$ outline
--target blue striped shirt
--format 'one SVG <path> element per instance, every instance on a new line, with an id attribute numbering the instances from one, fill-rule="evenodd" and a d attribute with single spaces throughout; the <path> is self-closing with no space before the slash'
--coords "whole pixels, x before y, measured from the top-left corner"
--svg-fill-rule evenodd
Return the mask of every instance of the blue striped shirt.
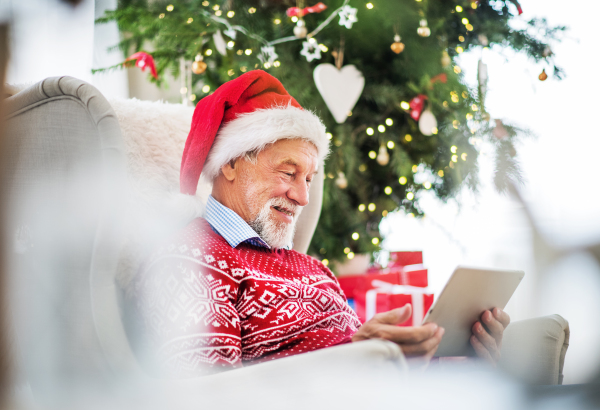
<path id="1" fill-rule="evenodd" d="M 245 242 L 251 245 L 259 247 L 271 248 L 237 213 L 220 203 L 209 194 L 206 206 L 205 218 L 213 230 L 220 235 L 234 248 L 240 244 Z M 286 249 L 291 249 L 290 245 L 283 248 Z"/>

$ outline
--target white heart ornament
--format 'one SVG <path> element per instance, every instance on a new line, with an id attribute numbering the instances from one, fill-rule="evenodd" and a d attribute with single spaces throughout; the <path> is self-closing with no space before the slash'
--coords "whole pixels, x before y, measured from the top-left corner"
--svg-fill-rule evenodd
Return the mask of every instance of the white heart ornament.
<path id="1" fill-rule="evenodd" d="M 419 129 L 422 134 L 426 136 L 431 136 L 433 133 L 433 129 L 437 127 L 437 121 L 435 117 L 432 112 L 428 108 L 422 112 L 418 123 Z"/>
<path id="2" fill-rule="evenodd" d="M 360 96 L 364 87 L 364 77 L 360 71 L 353 65 L 346 65 L 340 71 L 332 64 L 325 63 L 317 66 L 314 71 L 313 75 L 316 86 L 337 123 L 344 123 Z"/>

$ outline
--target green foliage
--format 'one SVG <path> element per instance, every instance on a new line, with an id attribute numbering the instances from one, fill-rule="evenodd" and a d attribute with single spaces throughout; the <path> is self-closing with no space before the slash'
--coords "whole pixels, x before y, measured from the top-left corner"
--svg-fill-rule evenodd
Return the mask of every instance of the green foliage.
<path id="1" fill-rule="evenodd" d="M 304 40 L 294 40 L 274 45 L 278 57 L 276 66 L 263 65 L 257 58 L 261 47 L 270 41 L 293 35 L 294 24 L 286 15 L 286 8 L 296 6 L 295 1 L 278 1 L 120 0 L 117 10 L 108 12 L 98 23 L 117 20 L 124 38 L 118 46 L 126 56 L 141 49 L 152 53 L 160 77 L 168 70 L 178 75 L 180 56 L 191 61 L 200 52 L 209 66 L 204 74 L 193 76 L 194 91 L 200 97 L 207 95 L 200 90 L 206 84 L 211 90 L 251 69 L 263 68 L 278 78 L 301 105 L 320 115 L 332 136 L 332 152 L 326 164 L 323 209 L 309 252 L 331 260 L 345 258 L 345 247 L 354 252 L 372 252 L 379 248 L 371 240 L 379 235 L 378 227 L 383 215 L 398 208 L 419 217 L 423 213 L 419 205 L 420 191 L 432 190 L 442 201 L 452 198 L 464 186 L 477 191 L 477 143 L 488 139 L 497 147 L 496 185 L 501 191 L 506 189 L 508 181 L 520 182 L 520 172 L 515 158 L 514 143 L 528 133 L 507 125 L 507 135 L 502 141 L 491 135 L 493 129 L 479 89 L 469 89 L 454 62 L 445 68 L 440 61 L 445 50 L 453 60 L 461 46 L 464 51 L 483 46 L 487 37 L 488 45 L 510 48 L 525 54 L 535 61 L 545 61 L 559 80 L 563 71 L 554 65 L 549 43 L 559 40 L 566 27 L 551 27 L 544 19 L 533 19 L 522 29 L 512 28 L 516 10 L 510 0 L 480 1 L 475 9 L 468 0 L 373 0 L 373 9 L 365 8 L 366 2 L 351 0 L 350 5 L 358 9 L 358 22 L 350 29 L 340 26 L 338 16 L 314 37 L 329 50 L 318 60 L 308 61 L 299 54 Z M 339 48 L 344 41 L 344 64 L 354 64 L 364 75 L 366 88 L 345 124 L 336 124 L 315 86 L 312 73 L 317 64 L 335 62 L 331 52 Z M 438 133 L 430 136 L 420 134 L 418 125 L 400 105 L 411 100 L 418 93 L 428 97 L 427 105 L 438 119 Z M 216 51 L 212 35 L 218 30 L 223 31 L 234 28 L 237 32 L 234 46 L 223 56 Z M 332 0 L 327 2 L 328 9 L 319 14 L 308 14 L 304 19 L 310 32 L 327 18 L 344 1 Z M 376 152 L 391 141 L 390 162 L 384 166 L 368 156 L 370 151 Z M 406 49 L 398 55 L 389 50 L 395 33 L 401 36 Z M 419 20 L 426 18 L 432 36 L 422 37 L 417 35 Z M 342 190 L 334 183 L 341 171 L 348 180 L 348 187 Z M 446 74 L 447 83 L 430 81 L 438 74 Z M 385 133 L 377 131 L 379 125 L 385 125 Z M 359 240 L 351 239 L 354 232 L 359 234 Z M 375 130 L 373 135 L 366 134 L 369 127 Z M 369 211 L 368 204 L 374 204 L 375 210 Z M 173 11 L 167 11 L 167 5 L 174 5 Z M 406 197 L 410 192 L 414 195 L 413 201 Z M 230 18 L 226 17 L 229 11 L 236 13 Z M 386 119 L 391 119 L 392 126 L 386 125 Z"/>

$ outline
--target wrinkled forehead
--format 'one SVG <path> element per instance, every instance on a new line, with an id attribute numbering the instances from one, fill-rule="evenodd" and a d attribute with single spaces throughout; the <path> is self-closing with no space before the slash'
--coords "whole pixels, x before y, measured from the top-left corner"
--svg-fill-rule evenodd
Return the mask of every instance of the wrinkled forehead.
<path id="1" fill-rule="evenodd" d="M 260 156 L 276 165 L 286 165 L 298 168 L 300 170 L 307 173 L 314 173 L 318 172 L 319 160 L 317 148 L 313 143 L 306 140 L 298 138 L 299 139 L 285 139 L 279 140 L 267 147 L 262 151 Z"/>

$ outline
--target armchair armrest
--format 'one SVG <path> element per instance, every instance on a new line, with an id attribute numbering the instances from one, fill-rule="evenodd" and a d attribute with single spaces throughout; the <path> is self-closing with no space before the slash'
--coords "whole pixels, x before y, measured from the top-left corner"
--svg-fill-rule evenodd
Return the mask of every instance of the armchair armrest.
<path id="1" fill-rule="evenodd" d="M 550 315 L 511 323 L 506 329 L 504 334 L 501 359 L 498 366 L 508 373 L 525 382 L 538 385 L 547 384 L 562 384 L 563 378 L 563 368 L 565 356 L 569 343 L 570 332 L 568 322 L 559 315 Z"/>

